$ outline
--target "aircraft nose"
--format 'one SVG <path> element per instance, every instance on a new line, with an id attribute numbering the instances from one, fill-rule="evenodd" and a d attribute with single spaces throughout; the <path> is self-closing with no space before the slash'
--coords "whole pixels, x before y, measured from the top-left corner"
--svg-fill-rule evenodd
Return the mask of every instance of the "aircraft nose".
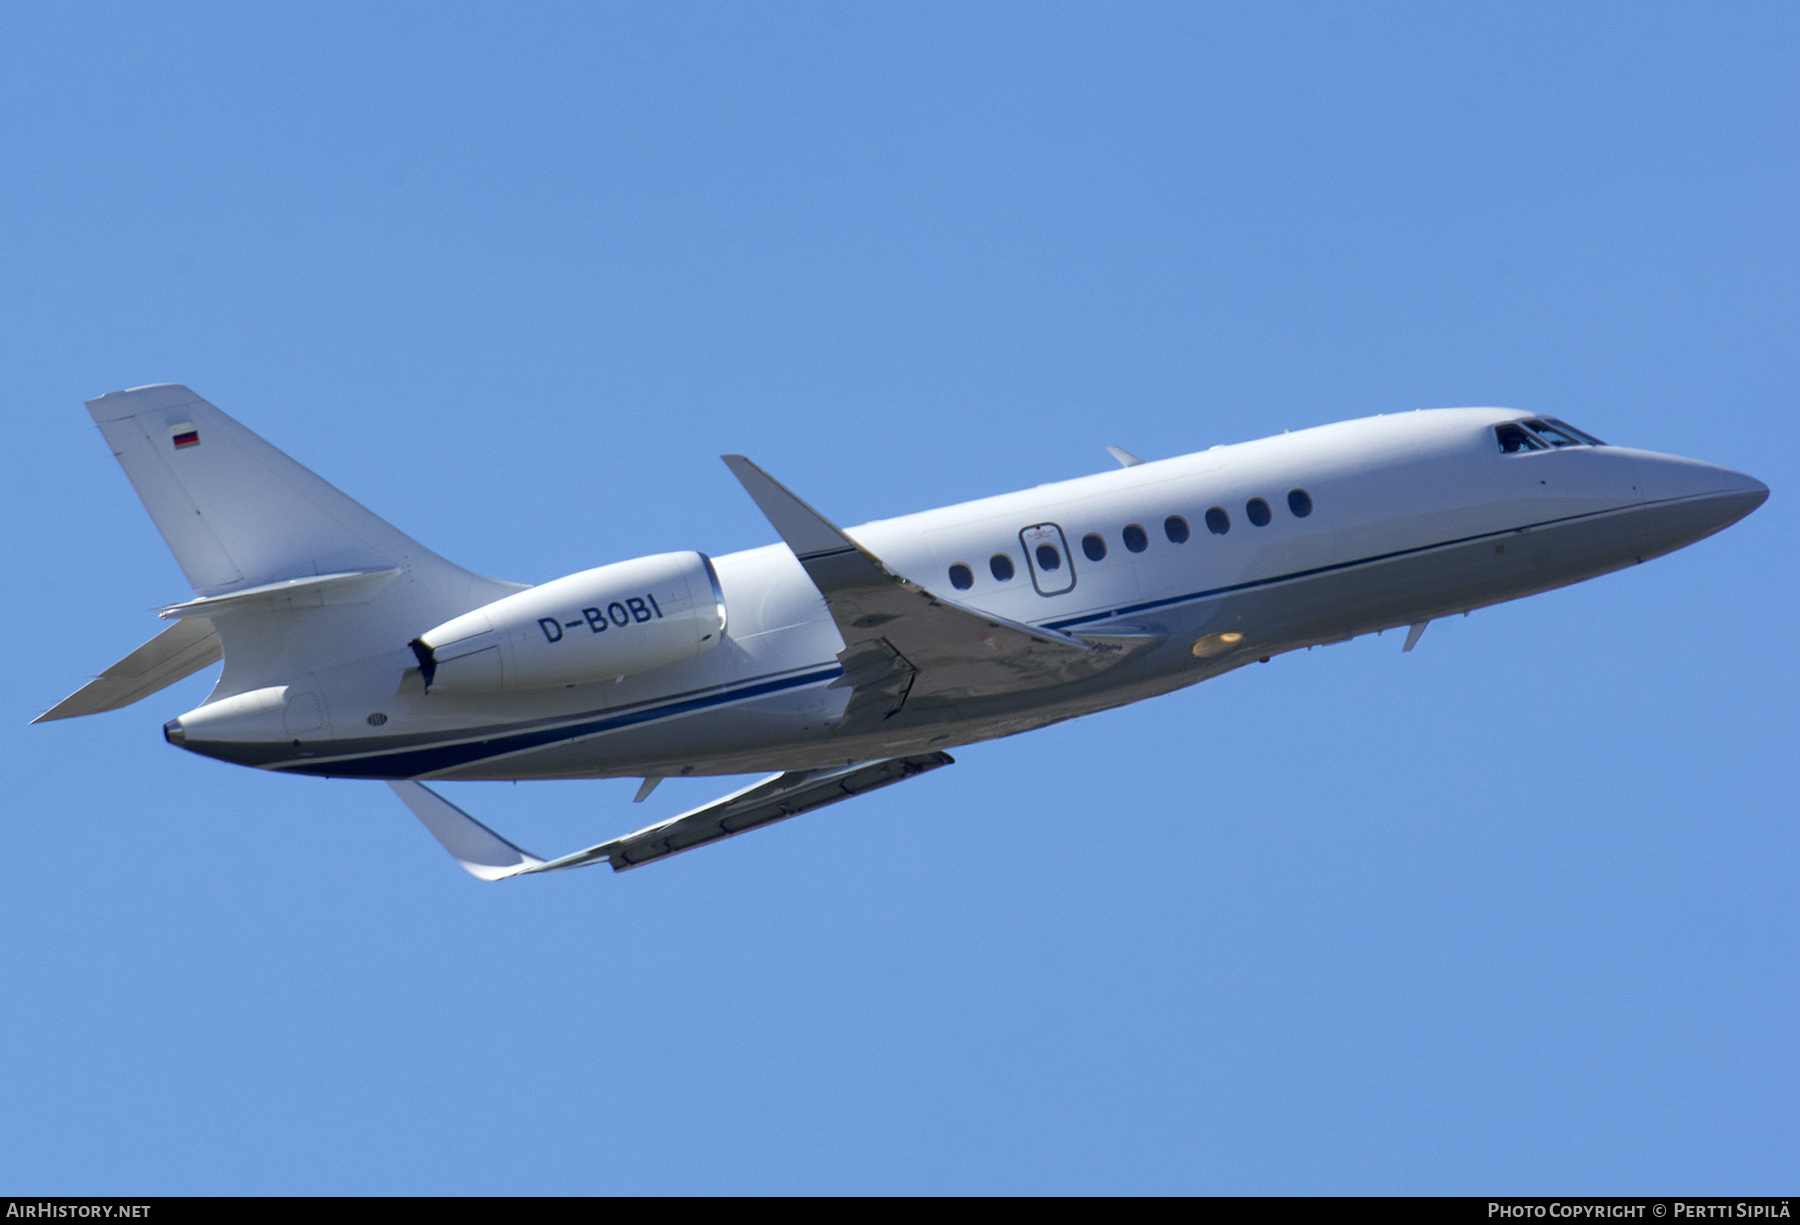
<path id="1" fill-rule="evenodd" d="M 1755 498 L 1749 509 L 1754 509 L 1766 501 L 1770 491 L 1766 484 L 1746 474 L 1729 470 L 1725 470 L 1736 483 L 1734 492 Z"/>
<path id="2" fill-rule="evenodd" d="M 1720 469 L 1727 479 L 1726 487 L 1704 499 L 1718 516 L 1720 529 L 1745 517 L 1761 506 L 1768 498 L 1770 491 L 1766 484 L 1746 474 L 1727 469 Z"/>
<path id="3" fill-rule="evenodd" d="M 1676 456 L 1640 454 L 1639 463 L 1645 500 L 1651 502 L 1688 498 L 1716 496 L 1752 500 L 1744 513 L 1760 505 L 1770 492 L 1764 483 L 1741 472 L 1696 460 Z"/>
<path id="4" fill-rule="evenodd" d="M 1645 506 L 1661 506 L 1666 514 L 1680 519 L 1679 534 L 1694 540 L 1721 530 L 1755 511 L 1769 496 L 1769 487 L 1752 476 L 1719 466 L 1674 456 L 1655 455 L 1640 457 L 1639 466 Z"/>

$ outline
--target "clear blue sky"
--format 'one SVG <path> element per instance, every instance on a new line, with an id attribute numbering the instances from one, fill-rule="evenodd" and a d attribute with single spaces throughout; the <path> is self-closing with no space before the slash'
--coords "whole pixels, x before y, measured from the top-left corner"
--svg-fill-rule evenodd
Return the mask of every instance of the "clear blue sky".
<path id="1" fill-rule="evenodd" d="M 1789 4 L 10 6 L 0 13 L 0 382 L 5 416 L 4 885 L 0 908 L 0 1192 L 1786 1192 L 1800 1173 L 1800 918 L 1796 914 L 1796 90 L 1800 10 Z M 159 724 L 203 699 L 204 675 L 123 712 L 35 728 L 25 722 L 160 628 L 148 610 L 189 593 L 79 402 L 111 388 L 183 381 L 444 554 L 526 582 L 661 549 L 735 550 L 773 537 L 716 456 L 744 451 L 841 521 L 857 522 L 1107 468 L 1106 443 L 1154 457 L 1380 411 L 1492 403 L 1557 414 L 1606 439 L 1718 461 L 1766 480 L 1771 502 L 1727 534 L 1630 572 L 1435 626 L 1410 656 L 1393 634 L 1283 658 L 1153 702 L 978 748 L 929 778 L 644 870 L 482 884 L 460 872 L 381 785 L 262 776 L 167 748 Z M 447 786 L 451 797 L 537 851 L 571 850 L 726 789 L 696 780 L 630 806 L 631 782 Z"/>

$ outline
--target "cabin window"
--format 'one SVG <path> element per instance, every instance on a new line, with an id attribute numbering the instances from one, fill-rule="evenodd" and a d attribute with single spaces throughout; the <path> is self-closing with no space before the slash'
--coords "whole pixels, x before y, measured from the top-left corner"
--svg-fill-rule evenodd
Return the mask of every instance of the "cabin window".
<path id="1" fill-rule="evenodd" d="M 1062 564 L 1059 551 L 1052 545 L 1045 543 L 1036 546 L 1035 555 L 1039 570 L 1046 572 L 1052 572 L 1058 570 Z"/>
<path id="2" fill-rule="evenodd" d="M 1272 518 L 1270 507 L 1266 501 L 1260 498 L 1254 498 L 1246 503 L 1246 515 L 1253 525 L 1260 527 L 1269 525 Z"/>
<path id="3" fill-rule="evenodd" d="M 1313 504 L 1308 492 L 1303 489 L 1294 489 L 1287 494 L 1287 503 L 1292 514 L 1297 518 L 1305 518 L 1312 512 Z"/>
<path id="4" fill-rule="evenodd" d="M 1103 537 L 1096 533 L 1089 533 L 1083 537 L 1082 542 L 1083 553 L 1091 561 L 1097 562 L 1104 559 L 1107 553 L 1107 546 Z"/>
<path id="5" fill-rule="evenodd" d="M 1230 521 L 1228 513 L 1221 507 L 1214 506 L 1205 513 L 1205 521 L 1209 529 L 1213 534 L 1222 536 L 1230 530 Z"/>
<path id="6" fill-rule="evenodd" d="M 949 577 L 952 584 L 957 590 L 968 590 L 973 586 L 974 578 L 970 567 L 960 562 L 949 567 Z"/>
<path id="7" fill-rule="evenodd" d="M 1188 523 L 1183 517 L 1176 515 L 1165 519 L 1164 528 L 1166 537 L 1171 543 L 1178 544 L 1186 542 L 1189 538 L 1190 532 Z"/>
<path id="8" fill-rule="evenodd" d="M 1126 526 L 1121 533 L 1123 542 L 1129 551 L 1133 553 L 1143 553 L 1147 547 L 1148 539 L 1145 529 L 1140 525 L 1134 523 Z"/>
<path id="9" fill-rule="evenodd" d="M 1003 553 L 997 553 L 991 557 L 989 565 L 990 571 L 996 581 L 1005 582 L 1011 580 L 1015 574 L 1015 567 L 1009 556 Z"/>
<path id="10" fill-rule="evenodd" d="M 1509 423 L 1495 427 L 1495 432 L 1501 451 L 1506 454 L 1511 454 L 1529 451 L 1538 451 L 1547 449 L 1545 444 L 1516 423 Z"/>

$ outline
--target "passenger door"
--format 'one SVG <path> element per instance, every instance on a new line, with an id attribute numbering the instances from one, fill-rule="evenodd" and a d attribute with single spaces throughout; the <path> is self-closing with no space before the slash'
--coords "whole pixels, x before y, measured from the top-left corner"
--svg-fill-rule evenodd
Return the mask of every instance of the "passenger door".
<path id="1" fill-rule="evenodd" d="M 1054 523 L 1043 523 L 1024 528 L 1019 534 L 1035 589 L 1042 595 L 1049 596 L 1067 592 L 1074 587 L 1076 578 L 1072 561 L 1062 529 Z"/>

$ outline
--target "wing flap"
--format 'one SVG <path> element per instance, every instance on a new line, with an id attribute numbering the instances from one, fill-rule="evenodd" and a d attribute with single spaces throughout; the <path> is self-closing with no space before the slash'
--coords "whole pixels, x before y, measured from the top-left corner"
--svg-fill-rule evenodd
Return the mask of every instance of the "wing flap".
<path id="1" fill-rule="evenodd" d="M 796 771 L 773 776 L 708 804 L 595 847 L 522 869 L 526 872 L 545 872 L 609 861 L 617 873 L 833 804 L 953 763 L 948 753 L 934 753 L 862 763 L 830 771 Z"/>

